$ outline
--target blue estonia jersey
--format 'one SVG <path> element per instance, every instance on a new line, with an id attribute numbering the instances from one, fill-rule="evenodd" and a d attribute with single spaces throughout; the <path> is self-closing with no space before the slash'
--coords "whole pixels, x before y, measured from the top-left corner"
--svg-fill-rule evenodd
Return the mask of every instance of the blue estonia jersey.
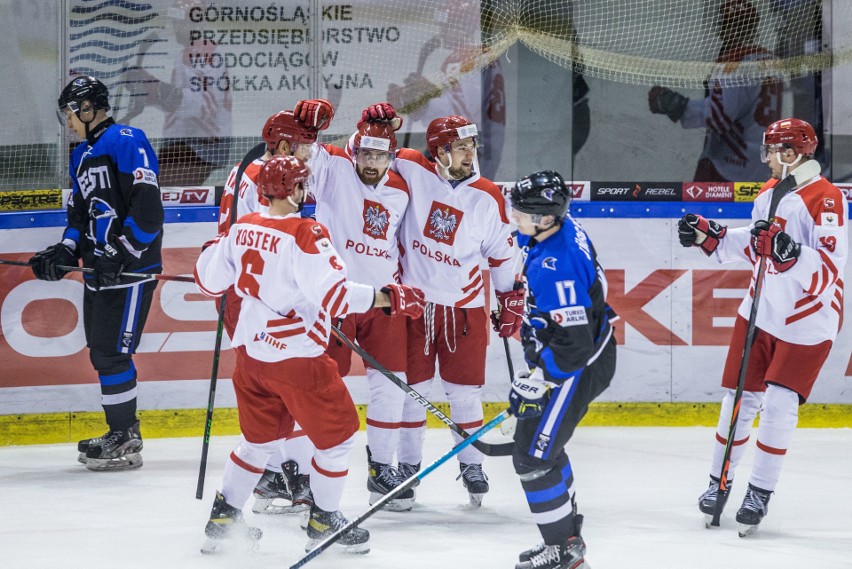
<path id="1" fill-rule="evenodd" d="M 524 273 L 528 288 L 527 311 L 521 334 L 526 359 L 529 365 L 543 368 L 548 380 L 560 382 L 581 371 L 596 355 L 604 342 L 608 340 L 612 332 L 610 324 L 615 315 L 606 304 L 606 278 L 597 260 L 593 245 L 578 222 L 568 215 L 559 231 L 540 243 L 525 235 L 518 235 L 518 242 L 524 254 Z"/>
<path id="2" fill-rule="evenodd" d="M 161 273 L 161 253 L 163 218 L 163 207 L 157 179 L 159 171 L 157 157 L 143 131 L 128 126 L 115 124 L 110 118 L 91 131 L 88 139 L 74 149 L 70 162 L 70 171 L 73 188 L 68 207 L 68 224 L 62 239 L 75 241 L 85 267 L 92 267 L 96 257 L 102 253 L 104 244 L 112 238 L 117 239 L 130 254 L 130 263 L 124 268 L 129 272 Z"/>

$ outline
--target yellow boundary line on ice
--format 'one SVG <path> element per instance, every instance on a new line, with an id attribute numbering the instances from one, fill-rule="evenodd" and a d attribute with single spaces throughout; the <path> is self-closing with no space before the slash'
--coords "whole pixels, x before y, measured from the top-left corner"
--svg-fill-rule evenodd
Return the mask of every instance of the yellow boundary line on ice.
<path id="1" fill-rule="evenodd" d="M 705 403 L 611 403 L 591 403 L 589 412 L 582 424 L 586 426 L 662 426 L 669 427 L 714 426 L 718 423 L 719 404 Z M 0 415 L 0 446 L 14 445 L 68 443 L 103 434 L 107 429 L 102 412 L 72 412 L 16 415 Z M 181 409 L 177 410 L 144 410 L 138 412 L 143 436 L 147 438 L 190 437 L 202 437 L 206 409 Z M 800 408 L 799 426 L 810 428 L 852 428 L 852 404 L 807 404 Z M 215 409 L 212 430 L 212 436 L 226 436 L 240 434 L 236 408 Z M 486 419 L 494 417 L 506 407 L 505 403 L 483 403 Z M 427 419 L 428 427 L 443 427 L 442 423 L 430 414 Z M 362 430 L 364 426 L 366 405 L 357 405 Z M 436 406 L 449 416 L 448 404 L 437 402 Z"/>

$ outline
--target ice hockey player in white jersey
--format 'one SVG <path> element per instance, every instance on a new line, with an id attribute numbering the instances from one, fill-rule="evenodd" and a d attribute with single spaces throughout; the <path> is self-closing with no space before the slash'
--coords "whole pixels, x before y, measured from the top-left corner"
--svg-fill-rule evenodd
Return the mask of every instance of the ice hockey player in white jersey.
<path id="1" fill-rule="evenodd" d="M 443 388 L 449 402 L 452 420 L 464 429 L 475 430 L 483 424 L 481 393 L 485 378 L 485 358 L 488 333 L 484 276 L 480 264 L 487 263 L 501 312 L 494 325 L 502 337 L 512 336 L 520 326 L 525 291 L 514 287 L 513 261 L 515 250 L 503 196 L 495 184 L 479 175 L 476 168 L 477 127 L 462 116 L 449 116 L 433 120 L 426 131 L 432 161 L 413 149 L 400 148 L 391 167 L 407 182 L 410 192 L 410 201 L 400 229 L 402 282 L 423 289 L 427 302 L 424 318 L 408 321 L 408 382 L 421 393 L 430 393 L 438 362 Z M 425 409 L 411 398 L 405 398 L 398 454 L 400 472 L 406 477 L 419 470 L 426 422 Z M 490 487 L 482 467 L 483 454 L 472 446 L 459 453 L 460 476 L 474 506 L 479 504 Z M 378 103 L 363 110 L 362 121 L 393 121 L 397 118 L 393 108 L 387 103 Z"/>
<path id="2" fill-rule="evenodd" d="M 221 200 L 218 231 L 222 233 L 227 231 L 232 222 L 249 213 L 266 211 L 269 203 L 258 191 L 257 177 L 262 165 L 273 156 L 295 156 L 304 161 L 310 157 L 311 146 L 317 139 L 318 131 L 299 122 L 291 110 L 284 110 L 271 115 L 266 121 L 261 132 L 265 149 L 262 155 L 242 167 L 243 163 L 250 159 L 252 151 L 232 169 L 225 186 Z M 298 513 L 310 508 L 313 500 L 310 488 L 308 471 L 314 448 L 304 431 L 297 426 L 281 444 L 281 451 L 273 454 L 263 476 L 255 489 L 252 509 L 255 513 L 268 514 L 281 514 Z M 228 336 L 233 338 L 242 298 L 230 290 L 225 296 L 226 308 L 224 313 L 223 324 Z M 232 211 L 236 203 L 236 214 Z M 234 192 L 238 185 L 239 193 Z"/>
<path id="3" fill-rule="evenodd" d="M 400 175 L 389 169 L 398 146 L 393 127 L 399 128 L 400 118 L 395 125 L 388 121 L 360 121 L 349 145 L 345 150 L 328 144 L 316 145 L 310 163 L 312 173 L 311 190 L 316 200 L 316 219 L 329 229 L 332 242 L 341 255 L 353 280 L 376 287 L 388 282 L 400 282 L 398 230 L 409 202 L 408 186 Z M 370 395 L 366 419 L 368 447 L 368 487 L 371 505 L 405 481 L 394 462 L 406 393 L 364 361 Z M 385 368 L 405 382 L 407 365 L 407 318 L 387 315 L 379 308 L 366 313 L 350 315 L 338 325 L 343 333 L 353 339 Z M 296 116 L 305 118 L 311 127 L 316 117 L 321 120 L 330 113 L 322 110 L 329 102 L 322 100 L 305 100 L 298 103 L 294 110 Z M 349 348 L 339 340 L 331 338 L 328 354 L 337 362 L 341 375 L 349 375 L 352 354 Z M 414 489 L 408 489 L 386 504 L 385 509 L 396 511 L 411 510 L 414 499 Z"/>
<path id="4" fill-rule="evenodd" d="M 731 229 L 696 214 L 686 214 L 678 224 L 679 240 L 684 247 L 696 246 L 720 263 L 744 261 L 754 266 L 750 290 L 740 305 L 722 377 L 724 393 L 714 447 L 709 488 L 699 498 L 699 510 L 710 517 L 719 499 L 724 508 L 737 466 L 749 439 L 756 414 L 760 413 L 754 462 L 744 500 L 736 515 L 741 537 L 753 532 L 768 511 L 768 502 L 778 483 L 781 467 L 798 421 L 798 409 L 807 399 L 837 335 L 843 314 L 843 276 L 848 254 L 848 204 L 842 192 L 819 174 L 819 164 L 811 159 L 818 143 L 813 127 L 805 121 L 793 118 L 773 122 L 764 133 L 761 155 L 771 170 L 771 177 L 755 199 L 750 225 Z M 756 275 L 761 262 L 765 267 L 756 325 L 731 452 L 727 491 L 719 493 L 719 482 L 752 303 Z M 795 175 L 797 185 L 780 199 L 773 221 L 767 219 L 776 184 L 789 175 Z"/>
<path id="5" fill-rule="evenodd" d="M 513 461 L 533 517 L 544 542 L 520 554 L 516 569 L 580 569 L 585 567 L 586 545 L 581 535 L 583 516 L 576 512 L 573 469 L 565 448 L 592 401 L 609 386 L 615 372 L 616 356 L 613 321 L 617 318 L 606 302 L 607 282 L 593 245 L 583 229 L 568 213 L 571 195 L 562 176 L 553 171 L 540 171 L 519 180 L 511 191 L 512 217 L 518 228 L 518 242 L 524 254 L 523 275 L 529 291 L 521 334 L 527 368 L 516 373 L 509 396 L 510 408 L 517 419 Z"/>
<path id="6" fill-rule="evenodd" d="M 331 321 L 378 307 L 387 308 L 393 314 L 418 318 L 422 313 L 422 293 L 410 286 L 389 283 L 380 290 L 348 280 L 345 262 L 331 243 L 326 228 L 314 220 L 291 216 L 302 208 L 310 170 L 300 159 L 289 156 L 275 156 L 263 164 L 258 175 L 259 191 L 270 203 L 268 211 L 244 216 L 225 233 L 209 243 L 196 263 L 195 278 L 200 291 L 216 298 L 232 287 L 243 300 L 232 343 L 238 357 L 233 381 L 236 394 L 242 437 L 226 464 L 221 493 L 217 493 L 205 532 L 207 539 L 201 551 L 214 552 L 225 538 L 245 537 L 256 542 L 261 530 L 249 527 L 242 518 L 242 508 L 256 486 L 279 440 L 291 432 L 296 420 L 316 447 L 311 466 L 311 482 L 314 498 L 307 529 L 309 549 L 348 523 L 339 508 L 348 470 L 349 455 L 359 423 L 355 406 L 333 360 L 326 353 Z M 337 542 L 351 552 L 367 553 L 369 532 L 353 527 Z"/>

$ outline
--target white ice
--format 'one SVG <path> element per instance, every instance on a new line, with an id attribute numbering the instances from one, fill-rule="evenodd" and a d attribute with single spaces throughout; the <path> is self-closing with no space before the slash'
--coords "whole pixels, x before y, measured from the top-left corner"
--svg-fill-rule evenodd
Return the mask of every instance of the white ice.
<path id="1" fill-rule="evenodd" d="M 587 563 L 595 569 L 836 569 L 852 567 L 852 432 L 847 429 L 798 429 L 786 460 L 777 492 L 771 500 L 768 514 L 756 535 L 739 539 L 733 517 L 745 491 L 752 453 L 747 452 L 720 528 L 706 529 L 695 501 L 706 485 L 712 428 L 579 428 L 568 448 L 575 474 L 578 504 L 585 517 L 584 536 L 588 546 Z M 76 447 L 70 444 L 0 448 L 0 568 L 141 568 L 287 568 L 301 557 L 306 539 L 295 517 L 255 516 L 246 504 L 246 519 L 265 530 L 259 553 L 249 556 L 234 552 L 204 557 L 198 552 L 214 492 L 220 483 L 224 461 L 237 438 L 213 438 L 204 500 L 194 499 L 201 444 L 199 439 L 145 439 L 144 466 L 135 472 L 91 473 L 76 462 Z M 370 554 L 352 557 L 334 546 L 307 564 L 307 568 L 479 569 L 513 567 L 518 553 L 540 541 L 509 458 L 490 458 L 484 464 L 492 486 L 481 509 L 469 507 L 454 458 L 426 477 L 418 490 L 416 508 L 408 513 L 379 512 L 362 524 L 372 533 Z M 341 509 L 351 518 L 367 509 L 365 434 L 360 432 Z M 428 429 L 424 462 L 434 461 L 451 447 L 447 430 Z"/>

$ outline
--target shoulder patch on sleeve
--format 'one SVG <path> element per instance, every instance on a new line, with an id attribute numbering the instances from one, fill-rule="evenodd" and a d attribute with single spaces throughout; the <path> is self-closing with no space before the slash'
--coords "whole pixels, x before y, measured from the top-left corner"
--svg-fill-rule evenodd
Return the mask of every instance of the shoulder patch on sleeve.
<path id="1" fill-rule="evenodd" d="M 133 173 L 134 181 L 134 185 L 142 183 L 146 184 L 157 185 L 157 176 L 152 170 L 145 168 L 140 167 L 135 169 Z"/>
<path id="2" fill-rule="evenodd" d="M 551 310 L 549 313 L 554 322 L 563 327 L 586 325 L 588 324 L 587 312 L 583 306 L 572 306 Z"/>

